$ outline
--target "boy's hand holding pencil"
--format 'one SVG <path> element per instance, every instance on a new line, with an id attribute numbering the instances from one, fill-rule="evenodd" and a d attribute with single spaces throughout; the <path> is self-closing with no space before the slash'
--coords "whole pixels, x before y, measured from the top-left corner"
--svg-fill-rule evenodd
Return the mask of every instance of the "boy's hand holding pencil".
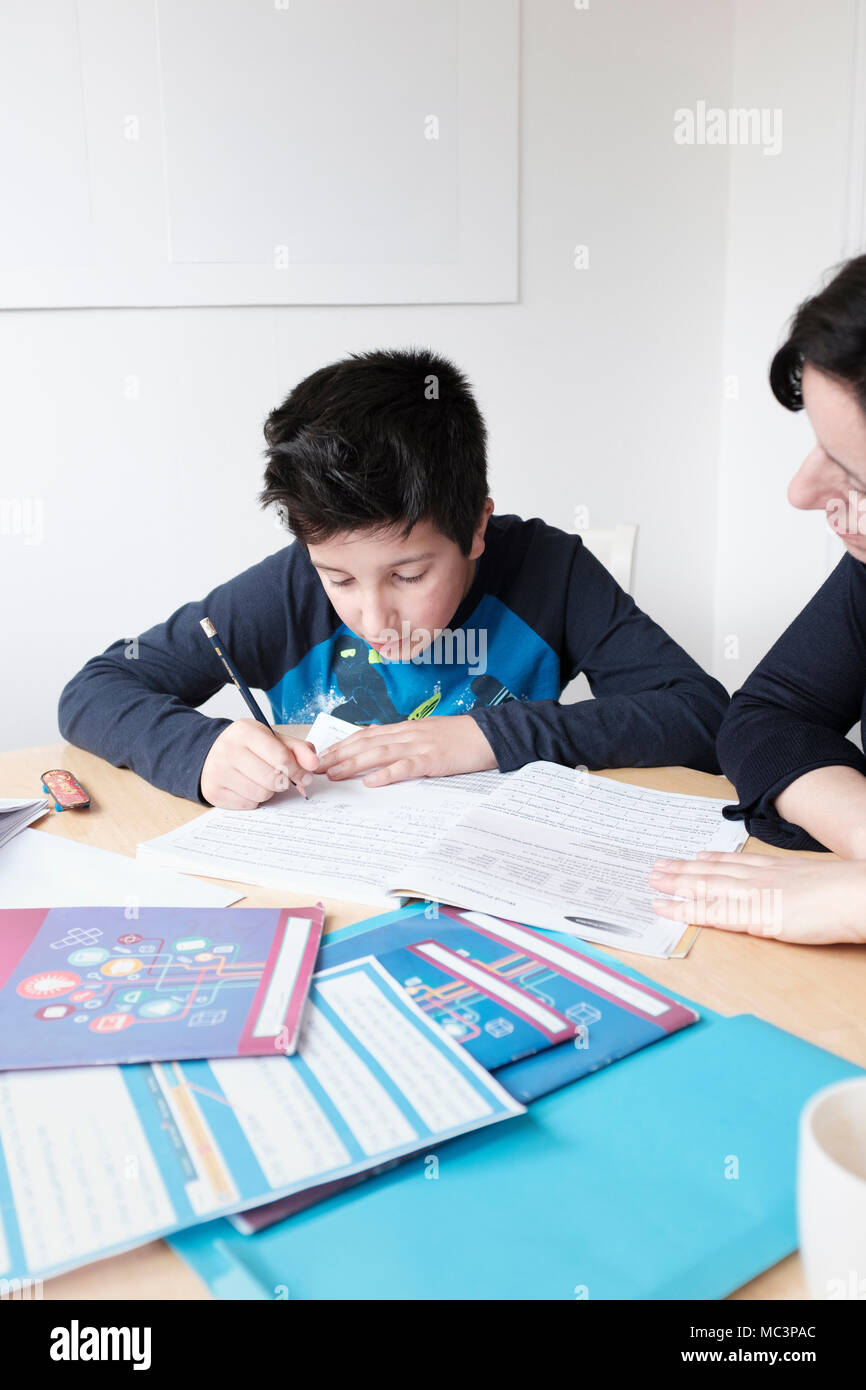
<path id="1" fill-rule="evenodd" d="M 200 621 L 200 625 L 232 681 L 237 688 L 254 718 L 236 721 L 221 733 L 212 746 L 203 766 L 200 781 L 202 795 L 212 806 L 224 809 L 252 809 L 293 784 L 305 800 L 309 799 L 306 790 L 319 763 L 319 757 L 313 745 L 274 730 L 257 704 L 248 686 L 236 668 L 212 622 L 206 617 Z"/>
<path id="2" fill-rule="evenodd" d="M 274 731 L 254 719 L 243 719 L 233 723 L 220 734 L 210 749 L 201 773 L 201 792 L 207 802 L 221 809 L 252 809 L 294 783 L 303 796 L 320 759 L 312 744 Z"/>

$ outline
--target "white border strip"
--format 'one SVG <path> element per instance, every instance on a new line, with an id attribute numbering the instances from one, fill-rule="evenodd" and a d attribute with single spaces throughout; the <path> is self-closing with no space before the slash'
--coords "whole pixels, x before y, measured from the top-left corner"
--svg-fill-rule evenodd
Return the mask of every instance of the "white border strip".
<path id="1" fill-rule="evenodd" d="M 669 1011 L 671 1004 L 644 992 L 637 986 L 609 974 L 563 948 L 536 935 L 484 914 L 469 912 L 462 912 L 465 919 L 526 950 L 528 954 L 542 957 L 558 968 L 585 981 L 588 985 L 597 987 L 631 1005 L 649 1016 L 656 1017 Z"/>
<path id="2" fill-rule="evenodd" d="M 491 972 L 484 971 L 461 956 L 454 953 L 435 942 L 422 942 L 413 944 L 413 951 L 444 965 L 446 969 L 475 984 L 486 994 L 492 994 L 510 1008 L 529 1017 L 548 1033 L 561 1034 L 568 1025 L 567 1020 L 551 1011 Z"/>

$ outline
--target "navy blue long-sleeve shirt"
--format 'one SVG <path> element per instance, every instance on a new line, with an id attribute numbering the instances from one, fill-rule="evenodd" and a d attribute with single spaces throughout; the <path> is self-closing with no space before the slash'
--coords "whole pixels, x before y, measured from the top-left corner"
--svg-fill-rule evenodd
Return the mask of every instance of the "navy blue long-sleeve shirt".
<path id="1" fill-rule="evenodd" d="M 211 745 L 232 720 L 205 716 L 196 709 L 228 681 L 198 622 L 209 615 L 247 685 L 267 691 L 274 723 L 308 723 L 322 710 L 358 724 L 389 723 L 413 717 L 470 714 L 481 727 L 503 772 L 537 759 L 587 767 L 677 765 L 718 772 L 714 743 L 728 700 L 727 692 L 634 603 L 578 538 L 537 520 L 493 516 L 472 585 L 442 637 L 412 662 L 388 663 L 340 621 L 303 546 L 290 544 L 143 633 L 134 644 L 120 639 L 89 661 L 62 691 L 58 715 L 63 738 L 175 794 L 201 802 L 200 774 Z M 597 699 L 564 705 L 557 700 L 568 681 L 583 670 Z M 238 718 L 249 717 L 238 696 Z"/>
<path id="2" fill-rule="evenodd" d="M 750 834 L 772 844 L 793 849 L 825 850 L 806 830 L 779 816 L 774 799 L 799 776 L 823 766 L 848 766 L 866 775 L 866 757 L 846 736 L 866 711 L 866 565 L 846 554 L 820 589 L 766 655 L 733 698 L 719 735 L 718 752 L 723 771 L 735 786 L 740 803 L 723 811 L 729 819 L 744 819 Z"/>

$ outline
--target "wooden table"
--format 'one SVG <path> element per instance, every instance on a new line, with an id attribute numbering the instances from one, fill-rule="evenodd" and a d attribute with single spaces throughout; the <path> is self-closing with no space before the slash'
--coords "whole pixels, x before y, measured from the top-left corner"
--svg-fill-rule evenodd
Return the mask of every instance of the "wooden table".
<path id="1" fill-rule="evenodd" d="M 704 928 L 687 958 L 662 960 L 611 950 L 611 954 L 655 981 L 723 1014 L 752 1013 L 866 1068 L 866 1029 L 863 1022 L 863 1002 L 866 997 L 866 949 L 857 945 L 797 946 Z M 134 774 L 63 743 L 0 753 L 0 796 L 39 796 L 42 771 L 63 766 L 80 778 L 92 797 L 91 810 L 47 816 L 33 828 L 134 857 L 136 843 L 170 831 L 202 813 L 202 807 L 154 788 Z M 106 1259 L 45 1282 L 45 1298 L 100 1299 L 209 1299 L 209 1290 L 162 1240 L 124 1254 Z M 634 784 L 697 795 L 732 797 L 732 788 L 725 779 L 682 768 L 616 770 L 605 775 Z M 806 1298 L 798 1255 L 792 1255 L 731 1295 L 735 1299 Z M 377 914 L 381 909 L 326 899 L 328 930 Z M 245 896 L 239 906 L 302 905 L 301 895 L 237 884 Z M 783 854 L 753 841 L 747 848 Z"/>

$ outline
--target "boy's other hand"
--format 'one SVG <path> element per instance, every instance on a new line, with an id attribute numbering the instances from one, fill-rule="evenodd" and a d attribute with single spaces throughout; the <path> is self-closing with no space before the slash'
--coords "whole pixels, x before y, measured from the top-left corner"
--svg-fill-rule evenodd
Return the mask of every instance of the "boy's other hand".
<path id="1" fill-rule="evenodd" d="M 375 787 L 419 777 L 439 777 L 495 769 L 497 764 L 490 745 L 475 720 L 468 715 L 458 716 L 435 716 L 420 720 L 372 726 L 349 736 L 323 753 L 316 770 L 335 781 L 363 775 L 364 785 Z"/>
<path id="2" fill-rule="evenodd" d="M 307 785 L 318 764 L 318 756 L 312 744 L 292 736 L 275 733 L 256 720 L 251 718 L 235 721 L 218 736 L 205 759 L 200 779 L 201 793 L 207 802 L 220 809 L 252 809 L 295 782 Z"/>

